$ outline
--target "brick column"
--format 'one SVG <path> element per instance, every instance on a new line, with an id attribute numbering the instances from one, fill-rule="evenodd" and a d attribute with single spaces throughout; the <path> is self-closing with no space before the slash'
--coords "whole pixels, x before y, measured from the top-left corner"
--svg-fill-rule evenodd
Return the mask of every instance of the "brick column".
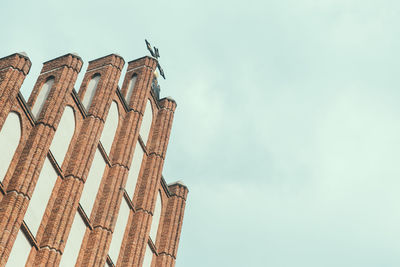
<path id="1" fill-rule="evenodd" d="M 126 95 L 126 91 L 131 77 L 135 72 L 137 75 L 137 80 L 130 100 L 126 100 L 130 110 L 128 113 L 129 115 L 132 111 L 139 116 L 133 119 L 136 123 L 135 134 L 139 134 L 139 131 L 147 100 L 150 97 L 151 83 L 154 76 L 154 71 L 156 67 L 157 63 L 153 58 L 148 57 L 145 57 L 129 62 L 124 82 L 121 91 L 122 95 Z M 110 158 L 113 163 L 119 163 L 125 166 L 130 166 L 132 159 L 137 139 L 137 135 L 133 144 L 132 142 L 132 147 L 126 147 L 126 142 L 118 142 L 115 149 L 110 152 Z M 122 138 L 126 138 L 130 134 L 127 130 L 124 134 L 119 133 Z"/>
<path id="2" fill-rule="evenodd" d="M 65 177 L 58 188 L 52 209 L 45 225 L 43 235 L 39 241 L 40 249 L 36 255 L 34 262 L 36 266 L 57 266 L 61 258 L 61 254 L 64 250 L 81 195 L 91 164 L 93 160 L 110 106 L 117 87 L 121 71 L 125 61 L 119 56 L 113 54 L 90 62 L 78 94 L 81 100 L 83 99 L 87 86 L 93 75 L 97 74 L 101 75 L 97 88 L 86 117 L 84 119 L 75 143 L 71 144 L 70 147 L 74 156 L 70 158 L 66 165 L 64 172 Z"/>
<path id="3" fill-rule="evenodd" d="M 135 146 L 138 140 L 139 131 L 143 115 L 149 94 L 151 81 L 152 81 L 157 62 L 153 58 L 146 57 L 129 62 L 129 64 L 121 92 L 126 95 L 126 89 L 133 74 L 136 73 L 138 78 L 132 97 L 129 107 L 130 109 L 126 114 L 121 126 L 114 139 L 117 143 L 113 147 L 110 153 L 111 163 L 112 165 L 107 174 L 103 183 L 103 187 L 99 189 L 101 193 L 94 205 L 93 214 L 93 228 L 85 242 L 81 251 L 82 259 L 78 266 L 103 266 L 106 260 L 119 209 L 122 199 L 129 168 L 134 152 Z"/>
<path id="4" fill-rule="evenodd" d="M 0 204 L 0 266 L 4 266 L 7 260 L 12 247 L 26 211 L 52 140 L 66 103 L 65 99 L 71 93 L 78 74 L 82 65 L 81 59 L 74 55 L 68 54 L 44 63 L 41 73 L 37 81 L 27 105 L 32 108 L 39 91 L 46 80 L 50 76 L 54 77 L 55 81 L 46 100 L 40 115 L 35 126 L 31 130 L 6 190 L 6 194 Z"/>
<path id="5" fill-rule="evenodd" d="M 159 101 L 160 106 L 152 132 L 151 140 L 149 143 L 149 153 L 146 160 L 145 170 L 139 179 L 136 193 L 133 201 L 136 206 L 136 212 L 128 224 L 127 235 L 121 249 L 120 256 L 117 262 L 117 266 L 141 266 L 143 261 L 145 250 L 149 236 L 152 215 L 154 210 L 155 202 L 155 198 L 160 182 L 167 147 L 171 130 L 174 112 L 176 108 L 176 102 L 169 98 L 164 98 Z"/>
<path id="6" fill-rule="evenodd" d="M 177 254 L 178 245 L 179 243 L 183 220 L 185 207 L 188 191 L 187 187 L 180 182 L 177 182 L 168 186 L 171 196 L 168 200 L 163 217 L 162 228 L 159 232 L 159 235 L 157 241 L 158 256 L 156 257 L 155 264 L 156 267 L 171 267 L 175 266 L 175 262 Z"/>
<path id="7" fill-rule="evenodd" d="M 1 129 L 7 117 L 16 98 L 22 84 L 26 76 L 29 72 L 31 66 L 31 62 L 27 56 L 17 53 L 0 59 L 0 129 Z"/>

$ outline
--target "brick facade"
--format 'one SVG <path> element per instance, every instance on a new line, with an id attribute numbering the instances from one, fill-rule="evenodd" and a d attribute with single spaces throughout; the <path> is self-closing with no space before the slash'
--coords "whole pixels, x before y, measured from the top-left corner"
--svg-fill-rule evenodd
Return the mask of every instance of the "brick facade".
<path id="1" fill-rule="evenodd" d="M 79 248 L 74 266 L 141 266 L 147 257 L 151 257 L 151 267 L 162 266 L 174 266 L 175 262 L 188 190 L 186 186 L 180 182 L 167 185 L 162 175 L 162 171 L 174 115 L 176 104 L 172 98 L 159 99 L 157 90 L 156 59 L 148 56 L 129 62 L 121 90 L 118 84 L 125 61 L 120 56 L 113 54 L 90 61 L 78 93 L 73 88 L 83 63 L 81 58 L 74 54 L 68 54 L 44 63 L 42 70 L 27 102 L 23 98 L 19 91 L 31 65 L 29 58 L 22 54 L 13 54 L 0 60 L 0 132 L 11 112 L 19 115 L 21 136 L 11 160 L 0 179 L 0 266 L 5 266 L 9 260 L 13 261 L 11 253 L 19 244 L 16 240 L 18 235 L 23 235 L 32 249 L 21 254 L 27 255 L 26 266 L 59 266 L 66 248 L 74 220 L 82 220 L 87 228 L 81 237 L 82 243 L 72 245 Z M 40 212 L 29 206 L 32 199 L 43 192 L 37 186 L 45 161 L 50 161 L 55 172 L 54 185 L 50 191 L 48 201 L 39 208 Z M 52 144 L 67 107 L 73 110 L 75 125 L 71 139 L 57 144 Z M 96 152 L 100 152 L 104 170 L 102 175 L 91 179 L 92 184 L 98 184 L 98 188 L 93 195 L 93 203 L 88 210 L 85 200 L 85 187 L 92 172 L 99 171 L 94 159 Z M 115 231 L 124 232 L 117 257 L 109 255 L 110 245 Z M 155 239 L 150 238 L 153 217 L 157 218 L 156 201 L 158 197 L 161 204 Z M 40 222 L 37 231 L 30 228 L 27 217 L 32 211 L 35 216 L 40 213 Z M 129 207 L 127 215 L 122 215 L 127 222 L 122 229 L 116 227 L 122 205 Z M 62 160 L 58 159 L 52 150 L 53 146 L 67 146 Z M 138 174 L 135 188 L 127 188 L 128 181 L 134 172 Z M 112 105 L 118 109 L 118 118 L 108 118 Z M 138 149 L 142 149 L 143 155 L 141 162 L 133 162 Z M 106 125 L 107 119 L 114 120 L 115 133 Z M 109 147 L 104 142 L 111 131 L 112 135 Z M 145 256 L 146 249 L 151 249 L 152 256 Z M 48 92 L 43 91 L 46 86 L 50 86 Z M 35 118 L 34 107 L 39 111 Z"/>

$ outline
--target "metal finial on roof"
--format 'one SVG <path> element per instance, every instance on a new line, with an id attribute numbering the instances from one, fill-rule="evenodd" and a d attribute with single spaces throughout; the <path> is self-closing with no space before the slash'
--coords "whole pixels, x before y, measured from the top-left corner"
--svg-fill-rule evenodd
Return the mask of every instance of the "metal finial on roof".
<path id="1" fill-rule="evenodd" d="M 153 47 L 149 43 L 146 38 L 145 40 L 146 46 L 150 53 L 153 58 L 157 59 L 157 67 L 161 76 L 165 79 L 165 74 L 158 61 L 158 58 L 160 58 L 159 49 L 155 47 L 151 48 Z M 154 50 L 152 49 L 154 48 Z"/>

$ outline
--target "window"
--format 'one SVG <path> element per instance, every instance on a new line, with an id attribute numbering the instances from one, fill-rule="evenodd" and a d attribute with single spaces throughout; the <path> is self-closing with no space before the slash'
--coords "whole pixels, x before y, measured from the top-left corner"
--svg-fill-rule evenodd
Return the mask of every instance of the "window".
<path id="1" fill-rule="evenodd" d="M 21 122 L 18 114 L 14 112 L 10 112 L 7 117 L 5 122 L 0 132 L 0 149 L 1 153 L 0 168 L 0 182 L 2 182 L 7 172 L 10 163 L 14 155 L 16 149 L 19 144 L 20 139 L 21 135 Z"/>
<path id="2" fill-rule="evenodd" d="M 54 83 L 54 77 L 52 77 L 48 79 L 41 88 L 32 109 L 32 113 L 36 119 L 39 117 L 42 110 L 50 92 L 52 87 Z"/>
<path id="3" fill-rule="evenodd" d="M 133 74 L 132 78 L 130 79 L 128 87 L 126 96 L 126 100 L 128 104 L 129 105 L 134 89 L 137 79 L 137 74 Z"/>
<path id="4" fill-rule="evenodd" d="M 97 86 L 101 76 L 99 75 L 101 74 L 95 74 L 90 81 L 87 86 L 85 94 L 83 97 L 82 103 L 86 110 L 89 111 L 90 106 L 96 92 Z"/>

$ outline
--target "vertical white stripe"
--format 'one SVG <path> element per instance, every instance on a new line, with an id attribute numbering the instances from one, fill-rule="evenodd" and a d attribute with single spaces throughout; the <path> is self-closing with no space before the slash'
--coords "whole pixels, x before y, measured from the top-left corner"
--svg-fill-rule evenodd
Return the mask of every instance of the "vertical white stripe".
<path id="1" fill-rule="evenodd" d="M 69 106 L 67 106 L 63 114 L 52 142 L 50 149 L 53 155 L 60 167 L 62 165 L 64 158 L 69 146 L 70 142 L 75 130 L 75 118 L 73 109 Z"/>
<path id="2" fill-rule="evenodd" d="M 89 218 L 99 189 L 105 167 L 105 162 L 102 156 L 100 151 L 97 149 L 94 157 L 93 162 L 86 180 L 80 201 L 80 203 L 86 214 Z"/>
<path id="3" fill-rule="evenodd" d="M 127 225 L 130 213 L 130 210 L 128 205 L 125 200 L 126 199 L 123 199 L 119 210 L 118 216 L 113 234 L 108 255 L 109 255 L 113 262 L 116 264 L 120 250 L 121 245 L 124 237 L 125 229 Z"/>
<path id="4" fill-rule="evenodd" d="M 154 244 L 156 244 L 156 240 L 158 228 L 160 220 L 162 209 L 161 195 L 160 190 L 157 195 L 156 202 L 153 215 L 151 227 L 150 232 L 150 236 Z"/>
<path id="5" fill-rule="evenodd" d="M 46 158 L 44 164 L 39 177 L 34 191 L 31 199 L 29 203 L 29 206 L 25 215 L 24 220 L 32 233 L 35 237 L 39 227 L 44 213 L 52 192 L 54 186 L 57 178 L 57 174 L 55 170 L 47 157 Z"/>
<path id="6" fill-rule="evenodd" d="M 25 266 L 25 264 L 29 255 L 31 248 L 31 246 L 29 242 L 22 231 L 23 230 L 19 230 L 18 234 L 12 249 L 10 255 L 6 264 L 6 266 L 13 267 Z"/>
<path id="7" fill-rule="evenodd" d="M 14 155 L 16 149 L 19 143 L 21 135 L 21 125 L 19 115 L 13 112 L 10 112 L 6 119 L 6 120 L 1 130 L 0 135 L 0 149 L 1 153 L 0 168 L 0 181 L 3 181 L 4 177 L 6 174 L 11 161 Z"/>
<path id="8" fill-rule="evenodd" d="M 152 260 L 153 256 L 153 253 L 149 246 L 147 244 L 146 249 L 144 259 L 142 266 L 143 267 L 150 267 L 151 265 Z"/>
<path id="9" fill-rule="evenodd" d="M 78 212 L 76 212 L 69 236 L 60 262 L 60 267 L 69 267 L 74 266 L 80 251 L 81 244 L 83 240 L 86 229 L 86 226 Z"/>
<path id="10" fill-rule="evenodd" d="M 144 154 L 143 150 L 139 142 L 137 142 L 135 148 L 135 150 L 131 165 L 129 171 L 125 189 L 129 197 L 132 199 L 133 197 L 137 181 Z"/>
<path id="11" fill-rule="evenodd" d="M 142 121 L 140 131 L 140 135 L 145 145 L 147 145 L 148 135 L 149 137 L 150 130 L 152 123 L 153 117 L 153 113 L 152 106 L 150 100 L 148 100 L 146 106 Z"/>
<path id="12" fill-rule="evenodd" d="M 119 114 L 118 107 L 115 101 L 113 101 L 110 108 L 109 113 L 105 122 L 101 138 L 100 137 L 101 144 L 102 142 L 103 147 L 107 154 L 110 152 L 115 135 L 118 126 L 119 118 Z"/>

